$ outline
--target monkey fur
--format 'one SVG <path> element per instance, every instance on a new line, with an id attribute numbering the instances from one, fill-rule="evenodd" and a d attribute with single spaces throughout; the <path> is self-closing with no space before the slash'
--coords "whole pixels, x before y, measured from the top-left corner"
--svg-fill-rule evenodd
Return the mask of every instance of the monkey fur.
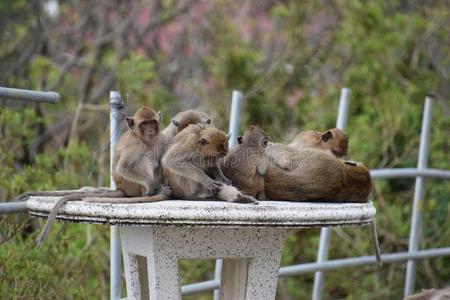
<path id="1" fill-rule="evenodd" d="M 38 247 L 42 244 L 48 234 L 51 227 L 56 217 L 58 210 L 68 201 L 84 199 L 89 202 L 96 202 L 135 203 L 165 200 L 170 192 L 167 188 L 161 185 L 162 180 L 160 162 L 163 150 L 163 143 L 160 142 L 160 128 L 161 118 L 160 113 L 148 107 L 142 107 L 131 117 L 126 118 L 129 129 L 124 133 L 116 145 L 114 151 L 114 155 L 112 176 L 116 184 L 116 190 L 98 193 L 96 189 L 90 193 L 84 193 L 84 192 L 67 195 L 59 199 L 50 213 L 47 222 L 38 239 Z M 117 198 L 119 197 L 135 197 L 133 198 Z"/>
<path id="2" fill-rule="evenodd" d="M 220 164 L 220 159 L 226 156 L 228 149 L 228 136 L 222 131 L 212 127 L 206 128 L 200 125 L 189 125 L 172 139 L 167 151 L 162 158 L 163 173 L 172 191 L 172 195 L 177 198 L 190 199 L 212 199 L 217 198 L 228 202 L 251 203 L 257 204 L 257 200 L 250 196 L 242 194 L 239 190 L 229 184 L 230 180 L 223 175 Z"/>
<path id="3" fill-rule="evenodd" d="M 222 164 L 222 170 L 225 176 L 229 178 L 234 186 L 247 195 L 263 200 L 265 199 L 265 191 L 264 176 L 268 167 L 268 161 L 265 157 L 265 149 L 268 144 L 269 138 L 265 132 L 260 128 L 256 126 L 250 126 L 246 131 L 243 136 L 238 137 L 238 145 L 231 150 L 225 158 Z"/>
<path id="4" fill-rule="evenodd" d="M 345 156 L 347 153 L 349 140 L 346 134 L 341 130 L 337 128 L 333 128 L 322 132 L 310 130 L 300 132 L 288 146 L 298 149 L 303 148 L 310 148 L 321 149 L 326 151 L 330 151 L 333 155 L 339 158 Z"/>

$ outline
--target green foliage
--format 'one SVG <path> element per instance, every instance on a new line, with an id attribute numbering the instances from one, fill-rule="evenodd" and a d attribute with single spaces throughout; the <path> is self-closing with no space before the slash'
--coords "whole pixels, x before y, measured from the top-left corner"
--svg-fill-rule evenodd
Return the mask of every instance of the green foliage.
<path id="1" fill-rule="evenodd" d="M 178 57 L 155 45 L 147 53 L 130 38 L 126 56 L 119 55 L 114 42 L 94 46 L 89 38 L 82 50 L 82 56 L 73 69 L 65 73 L 59 60 L 66 60 L 65 52 L 53 59 L 40 42 L 27 62 L 22 58 L 36 32 L 35 25 L 46 19 L 27 1 L 0 1 L 0 23 L 4 26 L 0 38 L 9 42 L 0 44 L 1 85 L 42 89 L 63 80 L 57 86 L 63 100 L 61 104 L 40 106 L 0 102 L 0 201 L 6 201 L 26 191 L 75 188 L 85 185 L 106 185 L 108 180 L 108 149 L 104 149 L 108 136 L 107 91 L 94 100 L 88 94 L 102 83 L 104 71 L 114 70 L 115 87 L 128 97 L 127 114 L 140 105 L 149 105 L 162 111 L 166 125 L 174 113 L 192 104 L 210 111 L 218 128 L 227 128 L 232 89 L 242 90 L 245 96 L 241 129 L 256 123 L 266 130 L 274 141 L 286 142 L 302 129 L 324 130 L 335 126 L 340 91 L 343 86 L 351 88 L 351 107 L 346 131 L 350 137 L 349 159 L 363 162 L 371 168 L 416 167 L 424 100 L 427 92 L 434 91 L 439 96 L 434 105 L 429 161 L 429 167 L 449 169 L 449 77 L 450 57 L 448 20 L 450 16 L 447 1 L 433 1 L 420 5 L 412 1 L 277 1 L 264 4 L 254 1 L 246 13 L 241 13 L 241 4 L 233 1 L 207 1 L 214 8 L 207 13 L 195 11 L 189 14 L 203 21 L 187 22 L 184 17 L 170 19 L 178 1 L 164 0 L 160 2 L 160 23 L 184 28 L 191 48 L 204 47 L 204 54 L 188 66 L 182 61 L 191 59 L 182 46 Z M 34 240 L 43 223 L 25 215 L 12 215 L 0 218 L 0 299 L 104 299 L 108 291 L 108 231 L 106 227 L 79 225 L 55 226 L 43 249 L 34 249 Z M 399 263 L 329 271 L 325 287 L 325 299 L 402 299 L 405 266 Z M 377 223 L 383 253 L 407 250 L 414 183 L 413 179 L 376 180 L 373 199 L 378 212 Z M 423 236 L 420 248 L 447 247 L 450 239 L 449 184 L 445 180 L 431 179 L 426 182 L 426 195 L 423 210 Z M 369 255 L 373 252 L 368 228 L 333 229 L 330 258 Z M 289 235 L 282 258 L 282 265 L 316 261 L 319 229 L 305 229 Z M 446 286 L 450 280 L 449 257 L 418 262 L 416 289 Z M 310 299 L 313 282 L 313 273 L 280 280 L 278 299 Z M 214 264 L 210 261 L 187 260 L 181 262 L 183 284 L 212 278 Z M 79 122 L 74 125 L 72 119 L 80 105 L 80 99 L 93 106 L 92 111 L 82 110 Z M 80 19 L 71 3 L 60 3 L 61 14 Z M 273 27 L 266 30 L 259 27 L 258 12 L 267 15 Z M 52 137 L 40 147 L 33 148 L 53 125 Z M 186 299 L 211 299 L 211 293 L 186 297 Z M 93 67 L 92 77 L 84 83 L 86 67 Z M 197 97 L 197 102 L 184 99 L 183 87 L 191 98 Z M 49 43 L 59 43 L 56 35 L 44 39 Z M 12 73 L 3 72 L 16 63 L 18 68 Z M 179 47 L 177 39 L 169 41 L 170 47 Z M 73 128 L 80 138 L 70 139 Z M 80 89 L 83 82 L 87 91 Z"/>

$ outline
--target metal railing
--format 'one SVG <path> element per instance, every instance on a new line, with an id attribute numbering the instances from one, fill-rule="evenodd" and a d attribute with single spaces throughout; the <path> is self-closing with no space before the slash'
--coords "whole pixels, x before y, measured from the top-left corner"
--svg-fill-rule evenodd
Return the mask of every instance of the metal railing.
<path id="1" fill-rule="evenodd" d="M 416 178 L 414 202 L 408 252 L 388 253 L 381 256 L 383 263 L 390 263 L 407 261 L 407 272 L 405 282 L 405 295 L 409 295 L 414 290 L 415 270 L 415 264 L 416 260 L 435 257 L 450 256 L 450 247 L 418 250 L 419 236 L 419 230 L 421 223 L 421 213 L 420 208 L 424 199 L 424 178 L 450 179 L 450 170 L 429 169 L 426 164 L 428 153 L 429 134 L 431 123 L 432 97 L 428 96 L 426 99 L 422 127 L 418 164 L 417 168 L 403 168 L 370 170 L 373 179 Z M 341 268 L 368 265 L 377 263 L 375 256 L 364 256 L 339 259 L 327 260 L 327 256 L 330 230 L 322 229 L 319 249 L 318 262 L 293 265 L 280 268 L 279 277 L 287 277 L 310 272 L 316 272 L 313 293 L 313 299 L 320 300 L 322 296 L 325 277 L 323 272 Z M 111 299 L 120 299 L 121 267 L 121 255 L 120 238 L 116 227 L 111 225 L 111 272 L 110 287 Z M 27 101 L 55 103 L 59 101 L 59 95 L 54 92 L 39 92 L 6 88 L 0 88 L 0 99 L 8 98 Z M 111 151 L 120 134 L 120 117 L 123 103 L 119 93 L 112 91 L 110 95 L 111 115 Z M 216 266 L 215 279 L 182 286 L 182 294 L 184 295 L 216 290 L 220 287 L 220 259 Z M 350 99 L 350 90 L 343 87 L 339 108 L 337 127 L 344 130 L 346 124 Z M 232 115 L 230 119 L 230 133 L 236 135 L 239 127 L 239 109 L 242 96 L 238 91 L 234 91 L 233 98 Z M 0 214 L 27 212 L 25 202 L 15 202 L 13 203 L 0 203 Z M 111 187 L 114 188 L 114 183 L 111 178 Z"/>

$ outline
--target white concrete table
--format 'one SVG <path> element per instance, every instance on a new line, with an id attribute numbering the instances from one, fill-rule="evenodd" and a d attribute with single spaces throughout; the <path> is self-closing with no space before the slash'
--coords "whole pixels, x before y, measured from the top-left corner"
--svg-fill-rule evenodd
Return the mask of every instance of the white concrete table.
<path id="1" fill-rule="evenodd" d="M 357 204 L 307 203 L 263 201 L 259 205 L 237 204 L 215 201 L 199 201 L 171 200 L 162 202 L 141 204 L 106 204 L 77 202 L 69 202 L 56 217 L 64 221 L 119 225 L 124 259 L 128 299 L 150 299 L 154 300 L 181 299 L 179 259 L 201 259 L 224 258 L 220 290 L 221 300 L 251 300 L 274 299 L 283 244 L 287 230 L 291 228 L 354 225 L 368 225 L 373 219 L 376 213 L 372 203 Z M 46 218 L 58 197 L 33 197 L 26 201 L 30 214 Z"/>

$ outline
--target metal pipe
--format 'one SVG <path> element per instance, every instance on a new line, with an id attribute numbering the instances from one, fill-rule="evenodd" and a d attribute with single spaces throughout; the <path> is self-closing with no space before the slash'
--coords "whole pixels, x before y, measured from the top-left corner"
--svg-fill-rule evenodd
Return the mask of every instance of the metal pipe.
<path id="1" fill-rule="evenodd" d="M 9 88 L 4 87 L 0 87 L 0 99 L 4 98 L 5 99 L 13 99 L 25 101 L 39 102 L 56 103 L 60 101 L 60 96 L 58 93 L 51 91 L 37 91 L 21 89 Z"/>
<path id="2" fill-rule="evenodd" d="M 1 203 L 0 206 L 0 215 L 7 214 L 21 213 L 25 213 L 28 212 L 26 204 L 26 201 L 22 201 L 20 202 L 13 202 Z"/>
<path id="3" fill-rule="evenodd" d="M 450 179 L 450 170 L 430 169 L 426 168 L 422 169 L 414 168 L 397 168 L 395 169 L 379 169 L 370 171 L 371 177 L 375 179 L 392 178 L 404 178 L 411 177 L 411 178 L 419 176 L 431 178 Z"/>
<path id="4" fill-rule="evenodd" d="M 119 228 L 116 226 L 111 226 L 110 229 L 110 298 L 113 300 L 120 299 L 121 295 L 121 271 L 122 253 L 119 232 Z M 110 105 L 111 109 L 110 116 L 110 185 L 113 190 L 116 186 L 112 176 L 112 166 L 114 151 L 114 147 L 120 136 L 120 129 L 121 111 L 124 106 L 120 93 L 116 91 L 110 91 Z"/>
<path id="5" fill-rule="evenodd" d="M 332 260 L 319 263 L 319 262 L 294 265 L 280 268 L 279 277 L 288 277 L 311 272 L 322 271 L 328 271 L 346 267 L 354 267 L 366 265 L 377 264 L 375 256 L 362 256 L 360 257 L 356 257 Z M 384 263 L 402 262 L 408 260 L 417 260 L 421 259 L 446 256 L 450 256 L 450 247 L 445 248 L 441 248 L 425 250 L 413 252 L 404 252 L 384 254 L 381 256 Z M 185 295 L 199 293 L 219 288 L 220 284 L 220 280 L 212 280 L 186 285 L 182 287 L 182 294 Z"/>
<path id="6" fill-rule="evenodd" d="M 336 127 L 342 130 L 344 130 L 347 124 L 349 107 L 350 103 L 351 89 L 343 87 L 341 91 Z M 321 232 L 319 246 L 317 262 L 321 263 L 327 260 L 329 248 L 330 236 L 330 228 L 321 228 Z M 320 271 L 315 273 L 314 280 L 313 292 L 312 297 L 313 300 L 319 300 L 322 298 L 324 283 L 324 273 Z"/>
<path id="7" fill-rule="evenodd" d="M 229 131 L 230 136 L 229 141 L 229 147 L 230 149 L 237 144 L 237 138 L 239 134 L 240 122 L 240 118 L 243 99 L 243 93 L 237 90 L 233 90 L 232 95 L 232 100 L 230 116 Z M 214 278 L 220 282 L 223 259 L 216 259 Z M 217 287 L 214 291 L 213 300 L 220 300 L 220 291 Z"/>
<path id="8" fill-rule="evenodd" d="M 413 252 L 417 251 L 419 246 L 423 205 L 424 198 L 425 194 L 424 179 L 422 176 L 417 176 L 415 184 L 415 189 L 413 207 L 411 226 L 410 231 L 408 252 Z M 432 114 L 433 100 L 432 96 L 427 96 L 425 102 L 422 124 L 417 168 L 420 170 L 427 168 L 429 138 L 430 133 Z M 413 293 L 414 287 L 416 268 L 416 262 L 413 260 L 408 260 L 406 272 L 404 294 L 405 297 Z"/>

